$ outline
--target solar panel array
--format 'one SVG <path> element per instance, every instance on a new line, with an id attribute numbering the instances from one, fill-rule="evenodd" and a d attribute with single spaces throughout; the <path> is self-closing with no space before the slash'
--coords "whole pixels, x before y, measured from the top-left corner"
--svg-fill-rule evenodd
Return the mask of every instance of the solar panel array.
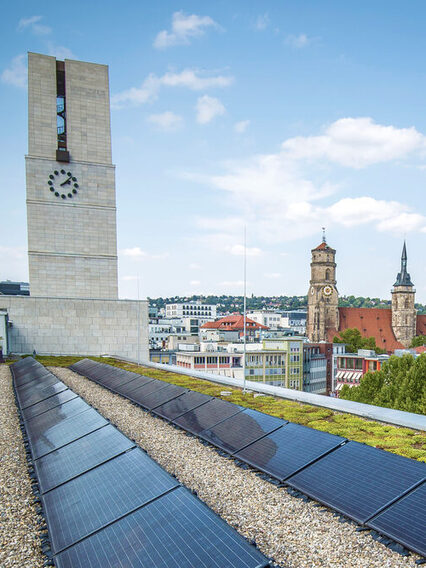
<path id="1" fill-rule="evenodd" d="M 57 568 L 132 568 L 145 566 L 175 568 L 210 567 L 265 568 L 271 564 L 264 556 L 163 469 L 142 450 L 39 363 L 29 357 L 11 365 L 16 398 L 36 475 L 50 540 L 51 555 Z M 163 395 L 158 388 L 141 398 L 148 407 L 159 401 L 165 406 L 172 396 L 184 395 L 188 390 L 161 383 Z M 106 375 L 109 388 L 119 388 L 124 378 L 128 382 L 136 379 L 133 374 L 114 370 Z M 92 364 L 92 370 L 97 374 L 98 368 Z M 143 384 L 151 383 L 142 379 Z"/>
<path id="2" fill-rule="evenodd" d="M 359 523 L 374 529 L 426 557 L 426 464 L 343 438 L 286 421 L 212 397 L 141 375 L 89 360 L 84 359 L 71 366 L 71 369 L 129 399 L 144 408 L 227 452 L 235 458 L 302 492 Z"/>

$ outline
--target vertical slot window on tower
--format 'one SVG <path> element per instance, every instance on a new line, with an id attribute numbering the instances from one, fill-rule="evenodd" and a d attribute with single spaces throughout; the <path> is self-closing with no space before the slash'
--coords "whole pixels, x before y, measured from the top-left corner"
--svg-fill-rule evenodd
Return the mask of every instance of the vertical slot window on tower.
<path id="1" fill-rule="evenodd" d="M 57 146 L 56 157 L 57 161 L 65 162 L 69 162 L 69 153 L 67 149 L 67 132 L 66 109 L 65 75 L 65 66 L 64 62 L 56 61 L 56 76 L 57 90 L 56 103 L 57 125 Z"/>

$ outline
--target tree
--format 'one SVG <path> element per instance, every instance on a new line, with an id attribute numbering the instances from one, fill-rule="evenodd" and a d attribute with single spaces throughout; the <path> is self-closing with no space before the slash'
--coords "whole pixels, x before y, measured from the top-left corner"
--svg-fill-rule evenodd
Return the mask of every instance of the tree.
<path id="1" fill-rule="evenodd" d="M 357 353 L 358 349 L 366 349 L 373 350 L 377 353 L 385 353 L 386 351 L 376 346 L 376 341 L 374 337 L 363 337 L 360 331 L 356 328 L 349 328 L 339 333 L 340 337 L 338 336 L 334 336 L 333 343 L 343 343 L 347 344 L 347 348 L 349 352 L 353 353 Z"/>
<path id="2" fill-rule="evenodd" d="M 392 356 L 389 360 L 384 363 L 380 371 L 366 373 L 362 379 L 360 385 L 350 388 L 345 385 L 340 392 L 340 398 L 421 414 L 426 414 L 426 353 L 415 358 L 411 355 L 407 354 L 401 357 Z"/>
<path id="3" fill-rule="evenodd" d="M 426 345 L 426 335 L 418 335 L 413 338 L 411 343 L 410 346 L 411 347 L 417 347 L 421 346 Z"/>

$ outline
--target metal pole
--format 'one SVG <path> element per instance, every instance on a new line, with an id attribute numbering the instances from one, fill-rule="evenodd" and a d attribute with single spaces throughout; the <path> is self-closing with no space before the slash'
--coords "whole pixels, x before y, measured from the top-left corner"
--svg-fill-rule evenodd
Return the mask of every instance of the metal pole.
<path id="1" fill-rule="evenodd" d="M 246 394 L 246 267 L 246 263 L 247 265 L 246 258 L 246 224 L 244 227 L 244 289 L 243 312 L 244 316 L 243 321 L 243 332 L 244 336 L 243 351 L 243 393 Z"/>
<path id="2" fill-rule="evenodd" d="M 139 274 L 137 277 L 137 286 L 138 306 L 138 310 L 137 329 L 137 364 L 140 365 L 140 305 L 139 284 Z"/>

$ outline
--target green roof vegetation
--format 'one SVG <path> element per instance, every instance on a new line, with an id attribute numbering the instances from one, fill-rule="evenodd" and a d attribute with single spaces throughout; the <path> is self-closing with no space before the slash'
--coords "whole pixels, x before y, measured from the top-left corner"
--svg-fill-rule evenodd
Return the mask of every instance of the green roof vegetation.
<path id="1" fill-rule="evenodd" d="M 426 433 L 367 420 L 354 415 L 338 413 L 329 409 L 276 398 L 269 396 L 257 396 L 253 393 L 243 394 L 242 390 L 183 375 L 124 362 L 109 358 L 101 358 L 91 357 L 91 359 L 161 380 L 228 401 L 297 423 L 389 451 L 416 460 L 426 462 Z M 82 358 L 80 357 L 49 357 L 37 356 L 37 360 L 45 366 L 67 367 Z M 229 396 L 221 395 L 222 391 L 231 392 Z"/>

